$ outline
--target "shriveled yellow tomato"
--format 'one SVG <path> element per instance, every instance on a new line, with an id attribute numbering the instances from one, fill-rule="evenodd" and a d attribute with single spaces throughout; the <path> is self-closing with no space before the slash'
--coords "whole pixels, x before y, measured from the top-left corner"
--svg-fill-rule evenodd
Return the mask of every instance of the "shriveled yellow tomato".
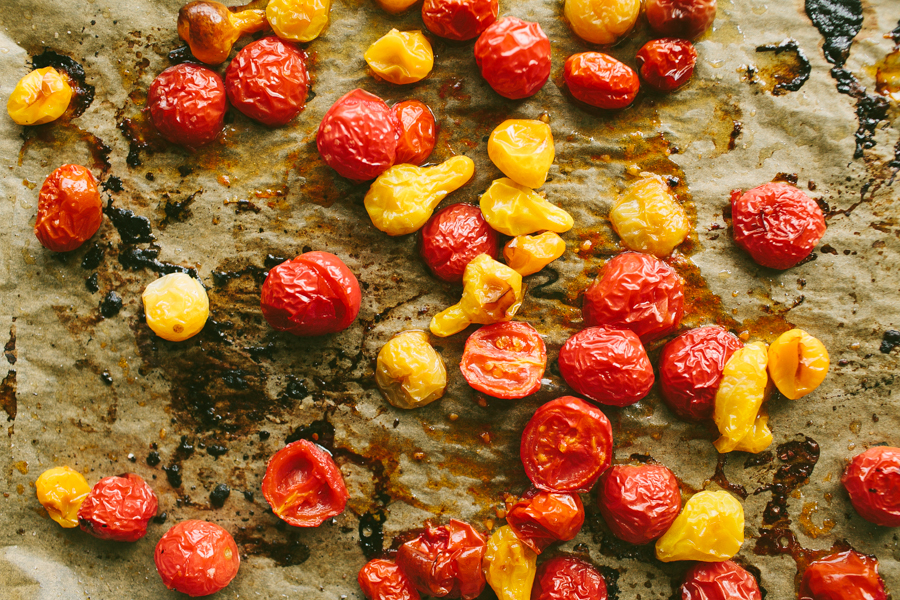
<path id="1" fill-rule="evenodd" d="M 660 257 L 669 255 L 685 238 L 690 230 L 690 222 L 683 208 L 673 197 L 664 179 L 657 175 L 644 173 L 640 180 L 631 185 L 615 204 L 609 215 L 613 227 L 628 249 L 648 253 Z"/>
<path id="2" fill-rule="evenodd" d="M 517 236 L 507 243 L 504 249 L 503 254 L 508 266 L 519 272 L 523 277 L 537 272 L 564 254 L 566 247 L 564 240 L 557 234 L 549 231 L 537 235 Z"/>
<path id="3" fill-rule="evenodd" d="M 740 440 L 734 448 L 735 451 L 741 451 L 755 454 L 761 452 L 770 446 L 773 439 L 772 433 L 768 426 L 768 415 L 765 405 L 760 410 L 755 419 L 752 427 L 745 437 Z"/>
<path id="4" fill-rule="evenodd" d="M 693 560 L 705 562 L 717 562 L 730 559 L 739 551 L 744 539 L 744 512 L 741 503 L 726 491 L 701 491 L 690 498 L 672 525 L 656 543 L 656 557 L 663 562 L 683 560 Z"/>
<path id="5" fill-rule="evenodd" d="M 768 349 L 768 371 L 775 385 L 783 395 L 790 399 L 797 399 L 815 390 L 825 380 L 830 364 L 828 352 L 822 342 L 801 329 L 793 329 L 783 333 Z"/>
<path id="6" fill-rule="evenodd" d="M 213 65 L 219 64 L 227 60 L 234 44 L 241 36 L 268 29 L 265 12 L 259 9 L 249 9 L 233 12 L 220 2 L 213 0 L 195 0 L 184 5 L 179 11 L 177 23 L 178 36 L 189 45 L 192 55 L 202 62 Z"/>
<path id="7" fill-rule="evenodd" d="M 574 32 L 581 38 L 590 43 L 604 45 L 611 45 L 615 43 L 630 31 L 635 24 L 640 12 L 641 4 L 640 0 L 565 0 L 564 9 L 564 14 Z"/>
<path id="8" fill-rule="evenodd" d="M 319 36 L 328 23 L 331 0 L 270 0 L 266 8 L 266 17 L 271 27 L 278 37 L 287 40 L 299 42 L 308 42 Z"/>
<path id="9" fill-rule="evenodd" d="M 203 328 L 209 315 L 209 301 L 206 291 L 200 282 L 184 273 L 172 273 L 159 278 L 147 286 L 142 295 L 147 324 L 156 335 L 170 341 L 183 341 L 199 333 Z"/>
<path id="10" fill-rule="evenodd" d="M 367 63 L 378 76 L 394 84 L 405 84 L 417 82 L 425 78 L 432 70 L 434 63 L 434 57 L 431 45 L 427 38 L 419 31 L 400 32 L 396 29 L 391 29 L 389 33 L 374 42 L 366 51 L 364 57 Z"/>
<path id="11" fill-rule="evenodd" d="M 500 600 L 529 600 L 536 571 L 536 553 L 520 541 L 510 526 L 506 525 L 493 532 L 486 545 L 482 561 L 484 577 Z"/>
<path id="12" fill-rule="evenodd" d="M 545 183 L 547 175 L 555 157 L 555 150 L 552 133 L 550 126 L 539 120 L 510 119 L 503 122 L 491 133 L 488 142 L 488 154 L 492 162 L 509 178 L 521 185 L 530 188 L 537 188 Z"/>
<path id="13" fill-rule="evenodd" d="M 73 93 L 66 76 L 50 66 L 33 71 L 21 79 L 17 84 L 8 99 L 7 108 L 9 114 L 13 121 L 20 125 L 39 125 L 54 121 L 64 114 L 69 105 Z"/>
<path id="14" fill-rule="evenodd" d="M 721 435 L 713 444 L 720 453 L 731 452 L 752 430 L 764 399 L 768 378 L 766 372 L 767 353 L 765 343 L 755 342 L 746 345 L 735 352 L 725 365 L 715 400 L 713 419 Z"/>
<path id="15" fill-rule="evenodd" d="M 35 484 L 37 498 L 53 520 L 65 528 L 73 528 L 78 526 L 78 512 L 85 498 L 92 489 L 82 474 L 67 466 L 50 468 L 40 475 Z"/>
<path id="16" fill-rule="evenodd" d="M 574 220 L 570 214 L 549 202 L 530 188 L 523 186 L 508 178 L 502 178 L 494 181 L 480 199 L 480 206 L 486 220 L 491 227 L 503 234 L 514 237 L 546 230 L 563 234 L 574 226 Z"/>
<path id="17" fill-rule="evenodd" d="M 444 363 L 440 356 L 430 344 L 426 332 L 414 330 L 398 333 L 382 347 L 377 357 L 375 378 L 380 391 L 387 401 L 395 407 L 409 409 L 427 405 L 443 396 L 447 383 L 447 375 Z"/>
<path id="18" fill-rule="evenodd" d="M 418 2 L 418 0 L 376 0 L 377 4 L 384 10 L 393 14 L 398 14 L 405 11 Z"/>

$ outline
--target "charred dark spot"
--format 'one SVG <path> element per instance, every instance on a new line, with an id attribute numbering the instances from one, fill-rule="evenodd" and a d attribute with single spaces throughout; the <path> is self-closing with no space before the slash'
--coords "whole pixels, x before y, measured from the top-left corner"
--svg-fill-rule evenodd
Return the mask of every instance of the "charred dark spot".
<path id="1" fill-rule="evenodd" d="M 124 191 L 123 181 L 118 177 L 114 176 L 109 176 L 103 183 L 102 181 L 101 187 L 104 191 L 116 193 Z"/>
<path id="2" fill-rule="evenodd" d="M 16 346 L 17 334 L 16 325 L 15 323 L 16 319 L 14 316 L 10 329 L 10 336 L 4 347 L 4 355 L 7 361 L 11 366 L 17 363 L 17 351 Z"/>
<path id="3" fill-rule="evenodd" d="M 0 383 L 0 405 L 7 414 L 7 421 L 14 421 L 17 414 L 17 375 L 16 370 L 9 370 L 6 376 Z"/>
<path id="4" fill-rule="evenodd" d="M 146 458 L 146 464 L 151 467 L 154 467 L 160 464 L 161 460 L 159 453 L 156 451 L 151 451 Z"/>
<path id="5" fill-rule="evenodd" d="M 95 293 L 99 291 L 98 275 L 99 274 L 95 272 L 85 280 L 85 286 L 88 291 L 92 293 Z"/>
<path id="6" fill-rule="evenodd" d="M 743 124 L 739 121 L 733 121 L 733 128 L 730 134 L 729 138 L 728 147 L 727 145 L 728 150 L 734 150 L 736 146 L 737 139 L 743 131 Z"/>
<path id="7" fill-rule="evenodd" d="M 268 557 L 273 560 L 277 565 L 282 567 L 299 565 L 308 560 L 311 554 L 310 549 L 300 541 L 298 533 L 291 531 L 268 532 L 264 535 L 256 536 L 247 531 L 240 531 L 235 532 L 234 538 L 245 555 Z"/>
<path id="8" fill-rule="evenodd" d="M 260 440 L 261 441 L 265 441 L 269 439 L 271 435 L 271 433 L 267 431 L 263 430 L 262 430 L 258 432 L 258 436 Z"/>
<path id="9" fill-rule="evenodd" d="M 228 387 L 235 390 L 244 390 L 248 388 L 248 384 L 245 378 L 248 373 L 240 369 L 232 369 L 224 372 L 220 376 L 224 384 Z"/>
<path id="10" fill-rule="evenodd" d="M 109 386 L 113 384 L 113 379 L 109 371 L 104 370 L 100 375 L 101 379 L 105 385 Z"/>
<path id="11" fill-rule="evenodd" d="M 303 439 L 313 442 L 330 450 L 334 449 L 334 426 L 326 419 L 322 419 L 311 422 L 309 425 L 302 426 L 294 430 L 285 440 L 285 444 L 289 444 L 296 441 Z"/>
<path id="12" fill-rule="evenodd" d="M 182 477 L 181 466 L 178 464 L 173 464 L 168 467 L 163 468 L 166 474 L 167 479 L 170 485 L 174 488 L 178 488 L 182 486 Z"/>
<path id="13" fill-rule="evenodd" d="M 189 46 L 184 45 L 169 52 L 167 56 L 169 61 L 174 65 L 185 63 L 190 63 L 201 64 L 192 54 Z"/>
<path id="14" fill-rule="evenodd" d="M 103 318 L 111 318 L 117 315 L 121 310 L 123 306 L 123 299 L 114 291 L 109 291 L 104 297 L 100 304 L 100 313 Z"/>
<path id="15" fill-rule="evenodd" d="M 383 553 L 384 549 L 384 542 L 383 525 L 387 517 L 382 509 L 377 511 L 366 513 L 360 516 L 358 528 L 359 540 L 359 544 L 367 561 L 377 557 Z"/>
<path id="16" fill-rule="evenodd" d="M 896 330 L 888 330 L 884 332 L 882 341 L 880 347 L 880 352 L 886 354 L 890 353 L 895 347 L 900 346 L 900 331 Z"/>
<path id="17" fill-rule="evenodd" d="M 206 449 L 208 454 L 216 458 L 222 456 L 227 453 L 228 449 L 226 446 L 218 444 L 209 444 Z"/>
<path id="18" fill-rule="evenodd" d="M 93 270 L 98 268 L 104 256 L 104 247 L 95 241 L 85 254 L 81 263 L 81 268 L 87 270 Z"/>
<path id="19" fill-rule="evenodd" d="M 796 186 L 798 179 L 798 174 L 794 173 L 790 173 L 778 172 L 772 181 L 775 182 L 785 182 Z"/>
<path id="20" fill-rule="evenodd" d="M 189 208 L 197 196 L 203 193 L 202 189 L 191 194 L 181 201 L 167 201 L 163 209 L 166 215 L 166 221 L 176 221 L 180 222 L 190 217 L 191 213 Z"/>
<path id="21" fill-rule="evenodd" d="M 760 75 L 765 79 L 771 79 L 774 83 L 771 92 L 775 97 L 791 92 L 798 91 L 809 78 L 811 71 L 811 66 L 807 57 L 796 41 L 792 39 L 786 39 L 780 43 L 760 46 L 756 48 L 756 52 L 773 52 L 776 57 L 782 58 L 770 68 L 760 70 Z"/>
<path id="22" fill-rule="evenodd" d="M 176 449 L 176 451 L 180 456 L 186 457 L 192 455 L 195 449 L 193 444 L 189 441 L 187 436 L 181 436 L 179 445 Z"/>
<path id="23" fill-rule="evenodd" d="M 80 117 L 89 107 L 94 99 L 95 87 L 86 83 L 86 74 L 84 68 L 72 58 L 57 53 L 50 50 L 46 50 L 42 53 L 32 58 L 32 69 L 39 69 L 47 67 L 52 67 L 58 71 L 62 71 L 68 76 L 73 95 L 68 111 L 71 111 L 71 118 Z"/>
<path id="24" fill-rule="evenodd" d="M 114 206 L 111 198 L 104 209 L 104 212 L 111 221 L 118 232 L 122 242 L 126 244 L 147 243 L 151 242 L 155 240 L 150 222 L 146 217 L 140 216 L 129 210 L 123 209 Z"/>
<path id="25" fill-rule="evenodd" d="M 163 512 L 158 515 L 154 517 L 153 517 L 152 521 L 156 524 L 164 524 L 166 521 L 168 516 L 167 512 Z"/>
<path id="26" fill-rule="evenodd" d="M 774 476 L 773 483 L 762 487 L 754 491 L 754 495 L 766 492 L 772 492 L 772 499 L 768 502 L 763 514 L 763 525 L 773 528 L 787 528 L 791 522 L 787 510 L 788 499 L 791 493 L 805 483 L 811 475 L 819 457 L 820 452 L 819 445 L 807 436 L 803 441 L 793 441 L 780 444 L 776 449 L 776 455 L 783 464 L 779 467 Z"/>
<path id="27" fill-rule="evenodd" d="M 728 454 L 719 454 L 714 475 L 711 480 L 718 484 L 721 488 L 735 494 L 743 500 L 747 498 L 748 494 L 744 486 L 731 483 L 727 478 L 724 470 L 727 460 Z"/>
<path id="28" fill-rule="evenodd" d="M 223 483 L 222 483 L 215 486 L 215 487 L 210 494 L 210 504 L 215 508 L 221 508 L 224 504 L 230 495 L 231 491 L 230 487 Z"/>
<path id="29" fill-rule="evenodd" d="M 173 273 L 185 273 L 193 277 L 198 277 L 196 269 L 164 262 L 158 260 L 159 248 L 152 245 L 146 249 L 136 248 L 132 246 L 120 246 L 118 259 L 119 263 L 124 267 L 135 271 L 144 268 L 148 269 L 161 275 Z"/>

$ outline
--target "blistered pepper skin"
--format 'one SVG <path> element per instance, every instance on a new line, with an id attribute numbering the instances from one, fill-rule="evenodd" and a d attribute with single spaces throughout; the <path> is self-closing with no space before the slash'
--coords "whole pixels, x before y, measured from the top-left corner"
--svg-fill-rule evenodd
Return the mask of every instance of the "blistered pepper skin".
<path id="1" fill-rule="evenodd" d="M 179 10 L 177 24 L 178 36 L 189 45 L 192 55 L 201 62 L 212 65 L 217 65 L 226 61 L 234 44 L 242 35 L 254 33 L 269 28 L 264 11 L 252 9 L 236 12 L 229 11 L 227 7 L 219 2 L 209 0 L 191 1 Z"/>
<path id="2" fill-rule="evenodd" d="M 397 563 L 407 575 L 418 591 L 425 595 L 441 598 L 461 598 L 465 600 L 472 600 L 481 594 L 486 583 L 482 569 L 486 543 L 484 537 L 467 523 L 452 518 L 447 525 L 439 527 L 428 526 L 425 532 L 401 546 L 397 554 Z"/>
<path id="3" fill-rule="evenodd" d="M 91 488 L 82 474 L 67 466 L 50 468 L 40 475 L 35 483 L 36 494 L 39 502 L 44 507 L 51 518 L 65 529 L 78 527 L 78 511 Z"/>
<path id="4" fill-rule="evenodd" d="M 624 465 L 614 465 L 603 474 L 598 487 L 597 503 L 603 518 L 616 537 L 632 544 L 645 544 L 661 536 L 673 523 L 681 508 L 680 490 L 675 476 L 666 466 L 649 464 L 636 466 Z"/>
<path id="5" fill-rule="evenodd" d="M 551 48 L 549 40 L 538 23 L 525 21 L 514 17 L 504 17 L 493 23 L 482 32 L 474 47 L 475 59 L 482 76 L 494 91 L 506 98 L 515 100 L 529 97 L 537 93 L 549 79 L 551 68 Z"/>
<path id="6" fill-rule="evenodd" d="M 824 380 L 827 375 L 830 363 L 829 355 L 824 345 L 816 338 L 801 329 L 792 329 L 780 336 L 768 349 L 768 371 L 774 384 L 784 396 L 792 400 L 800 398 L 814 391 Z"/>
<path id="7" fill-rule="evenodd" d="M 716 395 L 713 419 L 720 433 L 720 437 L 713 443 L 720 453 L 732 452 L 753 431 L 764 400 L 768 379 L 766 371 L 767 355 L 765 343 L 753 342 L 736 351 L 725 365 L 721 381 Z M 754 436 L 765 440 L 767 428 L 764 423 L 758 423 L 764 428 Z"/>
<path id="8" fill-rule="evenodd" d="M 887 600 L 887 595 L 884 582 L 878 574 L 878 560 L 873 556 L 863 554 L 853 550 L 846 550 L 812 562 L 804 572 L 798 596 L 799 600 Z"/>
<path id="9" fill-rule="evenodd" d="M 420 596 L 417 590 L 413 587 L 412 583 L 395 561 L 384 559 L 373 559 L 366 563 L 358 574 L 357 581 L 367 600 L 420 600 Z"/>
<path id="10" fill-rule="evenodd" d="M 177 342 L 185 340 L 199 333 L 206 324 L 209 314 L 209 302 L 207 293 L 200 282 L 184 273 L 173 273 L 164 276 L 149 284 L 142 294 L 142 298 L 146 321 L 151 330 L 160 337 L 169 341 Z"/>
<path id="11" fill-rule="evenodd" d="M 409 409 L 427 405 L 443 396 L 447 383 L 447 375 L 445 366 L 440 356 L 429 343 L 427 334 L 422 331 L 407 331 L 395 335 L 379 352 L 376 362 L 376 382 L 383 396 L 395 407 Z"/>
<path id="12" fill-rule="evenodd" d="M 147 102 L 152 123 L 162 136 L 170 142 L 190 148 L 198 148 L 209 144 L 215 140 L 224 125 L 224 117 L 227 107 L 227 93 L 223 82 L 217 73 L 207 68 L 195 64 L 183 63 L 169 68 L 160 73 L 150 86 Z"/>
<path id="13" fill-rule="evenodd" d="M 885 527 L 900 527 L 900 448 L 883 446 L 877 446 L 857 455 L 851 460 L 844 473 L 841 480 L 849 495 L 851 502 L 859 515 L 871 523 Z"/>
<path id="14" fill-rule="evenodd" d="M 406 84 L 418 82 L 425 78 L 432 70 L 434 63 L 433 51 L 430 43 L 420 31 L 401 32 L 396 29 L 392 29 L 389 33 L 374 42 L 366 51 L 364 57 L 367 63 L 377 76 L 391 83 L 398 84 Z"/>
<path id="15" fill-rule="evenodd" d="M 487 541 L 483 559 L 483 572 L 487 582 L 500 600 L 530 600 L 532 587 L 536 572 L 536 553 L 520 540 L 507 524 L 495 531 Z"/>
<path id="16" fill-rule="evenodd" d="M 612 226 L 627 249 L 652 254 L 658 257 L 668 256 L 679 245 L 683 242 L 690 230 L 690 223 L 684 209 L 673 197 L 665 180 L 660 176 L 647 173 L 643 173 L 640 179 L 629 187 L 612 208 L 609 215 Z"/>
<path id="17" fill-rule="evenodd" d="M 505 121 L 492 131 L 488 141 L 488 155 L 492 162 L 509 178 L 521 185 L 530 188 L 537 188 L 543 185 L 555 157 L 555 149 L 551 128 L 545 123 L 538 120 L 511 119 Z"/>
<path id="18" fill-rule="evenodd" d="M 563 234 L 574 226 L 574 220 L 570 214 L 549 202 L 531 189 L 521 185 L 508 178 L 502 178 L 494 181 L 480 199 L 480 206 L 485 218 L 492 228 L 505 235 L 513 237 L 545 230 Z"/>
<path id="19" fill-rule="evenodd" d="M 158 502 L 157 498 L 150 486 L 140 477 L 131 473 L 120 476 L 108 477 L 100 480 L 91 490 L 82 503 L 78 513 L 78 521 L 82 530 L 101 539 L 128 542 L 135 542 L 146 534 L 149 520 L 157 514 Z"/>
<path id="20" fill-rule="evenodd" d="M 67 252 L 78 248 L 96 233 L 102 222 L 102 203 L 96 180 L 90 170 L 80 165 L 63 165 L 48 176 L 40 190 L 37 215 L 34 230 L 35 234 L 42 246 L 54 252 Z"/>
<path id="21" fill-rule="evenodd" d="M 557 234 L 549 231 L 540 234 L 528 236 L 518 236 L 506 244 L 503 252 L 504 258 L 509 266 L 524 276 L 536 273 L 563 255 L 566 249 L 565 241 Z"/>
<path id="22" fill-rule="evenodd" d="M 656 557 L 663 562 L 683 560 L 694 560 L 704 562 L 716 562 L 730 559 L 739 551 L 744 539 L 744 514 L 742 504 L 726 491 L 701 491 L 690 498 L 672 525 L 656 542 Z"/>
<path id="23" fill-rule="evenodd" d="M 681 600 L 763 600 L 757 581 L 748 571 L 729 560 L 720 562 L 706 563 L 698 563 L 689 569 L 685 575 L 685 579 L 680 589 Z"/>
<path id="24" fill-rule="evenodd" d="M 7 104 L 8 113 L 15 123 L 26 126 L 44 124 L 54 121 L 64 114 L 70 103 L 73 93 L 66 76 L 52 67 L 45 67 L 31 72 L 20 80 L 10 95 Z"/>
<path id="25" fill-rule="evenodd" d="M 564 15 L 575 34 L 582 39 L 592 44 L 605 45 L 612 45 L 631 31 L 635 24 L 640 13 L 641 4 L 640 0 L 566 0 L 564 6 Z"/>
<path id="26" fill-rule="evenodd" d="M 331 0 L 270 0 L 266 7 L 266 18 L 277 36 L 290 41 L 301 42 L 308 42 L 319 36 L 328 24 Z"/>
<path id="27" fill-rule="evenodd" d="M 585 511 L 579 495 L 575 493 L 564 493 L 547 491 L 531 488 L 521 498 L 509 511 L 506 518 L 509 526 L 520 540 L 538 555 L 553 543 L 572 540 L 582 528 L 585 518 Z"/>

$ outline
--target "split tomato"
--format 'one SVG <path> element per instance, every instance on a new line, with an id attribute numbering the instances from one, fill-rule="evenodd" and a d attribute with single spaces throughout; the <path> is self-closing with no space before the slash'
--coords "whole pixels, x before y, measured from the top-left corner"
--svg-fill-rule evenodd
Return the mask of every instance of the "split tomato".
<path id="1" fill-rule="evenodd" d="M 438 527 L 428 526 L 425 532 L 400 546 L 397 555 L 397 563 L 421 594 L 442 598 L 459 598 L 471 600 L 480 595 L 487 583 L 481 567 L 486 544 L 485 538 L 467 523 L 451 519 L 447 525 Z"/>
<path id="2" fill-rule="evenodd" d="M 213 142 L 223 128 L 227 102 L 225 86 L 218 74 L 208 68 L 188 63 L 183 63 L 164 70 L 152 83 L 149 90 L 147 102 L 151 120 L 161 135 L 170 142 L 191 148 L 197 148 Z"/>
<path id="3" fill-rule="evenodd" d="M 538 554 L 555 542 L 572 540 L 580 531 L 585 519 L 585 513 L 579 494 L 550 492 L 532 488 L 526 492 L 507 514 L 507 523 L 519 539 L 533 551 Z"/>
<path id="4" fill-rule="evenodd" d="M 546 363 L 546 347 L 538 332 L 530 325 L 524 322 L 510 321 L 483 326 L 467 338 L 460 368 L 468 384 L 475 389 L 496 398 L 513 399 L 523 398 L 539 390 Z"/>

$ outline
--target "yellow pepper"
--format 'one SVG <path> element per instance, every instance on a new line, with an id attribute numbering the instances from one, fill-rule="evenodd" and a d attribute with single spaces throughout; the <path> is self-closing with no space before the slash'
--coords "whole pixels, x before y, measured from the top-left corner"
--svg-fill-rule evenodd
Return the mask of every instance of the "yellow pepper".
<path id="1" fill-rule="evenodd" d="M 232 12 L 222 3 L 212 0 L 200 0 L 188 3 L 180 9 L 177 24 L 178 36 L 187 43 L 194 57 L 205 63 L 215 65 L 227 60 L 234 44 L 242 35 L 254 33 L 269 28 L 264 11 L 251 9 L 236 12 Z"/>
<path id="2" fill-rule="evenodd" d="M 376 0 L 380 7 L 384 10 L 392 14 L 398 14 L 408 9 L 418 2 L 418 0 Z"/>
<path id="3" fill-rule="evenodd" d="M 755 423 L 764 399 L 768 380 L 766 372 L 767 353 L 765 343 L 755 342 L 746 345 L 734 353 L 725 365 L 715 400 L 713 419 L 721 435 L 713 444 L 720 453 L 732 452 L 742 440 L 753 431 Z"/>
<path id="4" fill-rule="evenodd" d="M 768 349 L 768 371 L 775 385 L 783 395 L 790 399 L 797 399 L 815 390 L 824 380 L 829 369 L 830 361 L 826 348 L 819 340 L 799 328 L 783 333 Z"/>
<path id="5" fill-rule="evenodd" d="M 43 472 L 36 481 L 35 485 L 37 497 L 42 506 L 46 509 L 50 517 L 64 528 L 73 528 L 78 526 L 78 512 L 84 500 L 91 488 L 82 474 L 67 466 L 52 468 Z"/>
<path id="6" fill-rule="evenodd" d="M 460 302 L 436 315 L 430 323 L 430 329 L 433 334 L 442 337 L 450 336 L 461 331 L 472 323 L 487 324 L 511 320 L 523 302 L 524 294 L 521 275 L 507 266 L 496 261 L 486 254 L 480 254 L 466 266 L 463 276 L 464 288 Z"/>
<path id="7" fill-rule="evenodd" d="M 364 57 L 367 63 L 378 76 L 393 84 L 405 84 L 417 82 L 425 78 L 432 70 L 434 63 L 433 51 L 430 43 L 421 31 L 402 32 L 391 28 L 390 32 L 372 44 L 365 53 Z"/>
<path id="8" fill-rule="evenodd" d="M 494 181 L 480 199 L 480 205 L 485 219 L 492 228 L 505 235 L 513 237 L 548 230 L 557 233 L 564 233 L 573 227 L 574 219 L 564 210 L 552 204 L 531 189 L 521 185 L 508 178 L 502 178 Z"/>
<path id="9" fill-rule="evenodd" d="M 300 42 L 308 42 L 318 37 L 328 23 L 328 18 L 331 0 L 270 0 L 266 8 L 266 16 L 269 23 L 278 37 L 286 40 Z"/>
<path id="10" fill-rule="evenodd" d="M 656 175 L 643 173 L 641 179 L 631 185 L 616 203 L 610 212 L 611 224 L 628 249 L 652 254 L 658 257 L 668 256 L 685 238 L 690 230 L 690 222 L 683 208 L 673 197 L 664 179 Z"/>
<path id="11" fill-rule="evenodd" d="M 564 254 L 566 247 L 564 240 L 554 232 L 545 232 L 537 235 L 518 236 L 509 241 L 504 248 L 503 254 L 508 266 L 512 268 L 522 276 L 526 276 L 537 272 Z"/>
<path id="12" fill-rule="evenodd" d="M 69 105 L 73 93 L 66 76 L 58 72 L 52 67 L 45 67 L 31 72 L 19 81 L 10 95 L 7 105 L 8 112 L 13 121 L 20 125 L 39 125 L 54 121 L 64 114 Z"/>
<path id="13" fill-rule="evenodd" d="M 669 529 L 656 541 L 656 555 L 659 560 L 666 562 L 689 560 L 708 562 L 718 562 L 730 559 L 739 551 L 744 539 L 744 512 L 741 503 L 726 491 L 701 491 L 690 498 Z"/>
<path id="14" fill-rule="evenodd" d="M 601 45 L 611 45 L 615 43 L 630 31 L 635 24 L 640 12 L 641 4 L 640 0 L 565 0 L 564 9 L 564 14 L 576 35 L 588 42 Z"/>
<path id="15" fill-rule="evenodd" d="M 492 534 L 486 545 L 482 562 L 485 579 L 500 600 L 530 600 L 533 583 L 536 572 L 536 553 L 522 543 L 515 534 L 511 527 L 505 525 Z"/>
<path id="16" fill-rule="evenodd" d="M 152 282 L 145 288 L 142 297 L 147 324 L 156 335 L 170 341 L 183 341 L 197 334 L 203 329 L 209 314 L 209 303 L 207 294 L 201 283 L 184 273 L 172 273 L 164 276 Z"/>
<path id="17" fill-rule="evenodd" d="M 531 188 L 537 188 L 544 184 L 550 168 L 555 158 L 555 149 L 550 126 L 538 120 L 525 120 L 511 119 L 503 122 L 491 133 L 488 143 L 488 154 L 492 162 L 509 178 L 521 185 Z"/>
<path id="18" fill-rule="evenodd" d="M 430 167 L 420 167 L 409 164 L 395 165 L 380 175 L 372 184 L 364 199 L 364 205 L 375 227 L 391 236 L 397 236 L 415 232 L 423 226 L 431 216 L 434 209 L 446 196 L 466 183 L 474 174 L 474 162 L 466 156 L 457 156 L 449 159 L 442 164 Z"/>
<path id="19" fill-rule="evenodd" d="M 447 376 L 445 366 L 440 356 L 429 343 L 427 334 L 422 331 L 406 331 L 396 335 L 384 345 L 377 356 L 375 377 L 378 386 L 382 394 L 389 403 L 398 408 L 411 409 L 426 405 L 443 396 L 447 383 Z"/>

